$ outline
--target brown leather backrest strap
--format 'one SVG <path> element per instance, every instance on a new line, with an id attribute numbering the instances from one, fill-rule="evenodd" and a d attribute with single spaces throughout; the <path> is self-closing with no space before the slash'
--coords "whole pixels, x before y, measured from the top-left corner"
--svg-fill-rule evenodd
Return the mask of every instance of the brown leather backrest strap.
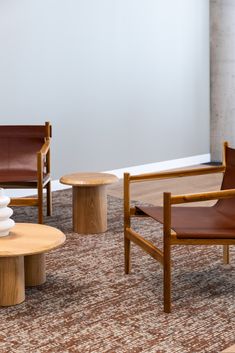
<path id="1" fill-rule="evenodd" d="M 26 170 L 37 171 L 37 152 L 41 149 L 46 137 L 51 137 L 51 127 L 48 123 L 44 125 L 4 125 L 0 126 L 0 170 L 4 170 L 10 172 L 14 170 Z"/>
<path id="2" fill-rule="evenodd" d="M 46 126 L 44 125 L 37 125 L 33 126 L 27 125 L 1 125 L 0 128 L 0 138 L 5 137 L 5 138 L 9 137 L 14 138 L 12 137 L 19 138 L 43 138 L 47 136 Z"/>
<path id="3" fill-rule="evenodd" d="M 221 187 L 221 190 L 231 189 L 235 189 L 235 149 L 228 147 L 225 148 L 226 163 L 226 167 Z M 232 199 L 222 199 L 217 202 L 216 207 L 218 207 L 219 211 L 225 213 L 223 214 L 234 215 L 235 217 L 235 198 L 230 198 Z"/>
<path id="4" fill-rule="evenodd" d="M 227 147 L 226 147 L 225 151 L 226 157 L 226 168 L 223 179 L 221 187 L 222 190 L 227 189 L 231 189 L 235 188 L 235 149 Z"/>

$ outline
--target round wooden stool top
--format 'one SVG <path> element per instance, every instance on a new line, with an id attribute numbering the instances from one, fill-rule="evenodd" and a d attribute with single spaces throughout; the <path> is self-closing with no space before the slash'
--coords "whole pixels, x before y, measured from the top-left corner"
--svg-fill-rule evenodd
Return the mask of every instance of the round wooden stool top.
<path id="1" fill-rule="evenodd" d="M 85 234 L 104 233 L 107 229 L 107 202 L 106 185 L 118 182 L 118 178 L 115 175 L 106 173 L 94 173 L 75 173 L 67 175 L 61 177 L 60 182 L 64 184 L 71 185 L 73 188 L 73 230 L 78 233 Z"/>
<path id="2" fill-rule="evenodd" d="M 58 247 L 63 244 L 66 238 L 64 234 L 59 230 L 53 227 L 48 226 L 39 224 L 25 223 L 17 223 L 10 232 L 8 236 L 0 237 L 0 257 L 10 257 L 32 255 L 47 252 Z"/>
<path id="3" fill-rule="evenodd" d="M 95 173 L 89 172 L 91 173 L 74 173 L 63 176 L 60 178 L 60 182 L 67 185 L 77 186 L 82 187 L 82 186 L 86 187 L 91 186 L 106 185 L 114 183 L 118 181 L 118 179 L 115 175 L 106 173 Z"/>

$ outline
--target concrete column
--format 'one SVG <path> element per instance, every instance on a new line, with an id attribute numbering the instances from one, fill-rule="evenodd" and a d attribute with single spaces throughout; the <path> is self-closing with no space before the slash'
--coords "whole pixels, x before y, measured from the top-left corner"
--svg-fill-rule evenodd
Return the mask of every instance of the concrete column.
<path id="1" fill-rule="evenodd" d="M 221 160 L 222 148 L 222 141 L 227 140 L 231 146 L 235 147 L 235 0 L 210 0 L 210 19 L 211 41 L 211 146 L 212 160 L 217 161 Z"/>

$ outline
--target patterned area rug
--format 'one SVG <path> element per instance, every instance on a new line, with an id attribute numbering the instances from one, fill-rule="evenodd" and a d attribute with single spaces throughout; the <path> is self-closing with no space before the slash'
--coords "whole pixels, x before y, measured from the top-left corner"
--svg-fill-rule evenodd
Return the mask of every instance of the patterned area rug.
<path id="1" fill-rule="evenodd" d="M 123 263 L 122 200 L 109 197 L 108 214 L 109 230 L 103 235 L 79 235 L 71 232 L 71 190 L 66 190 L 53 193 L 54 215 L 45 219 L 47 224 L 58 227 L 66 233 L 67 240 L 64 246 L 47 254 L 47 281 L 44 285 L 27 289 L 25 302 L 14 307 L 0 308 L 0 352 L 45 353 L 53 352 L 106 353 L 142 352 L 155 353 L 190 353 L 205 352 L 218 353 L 235 342 L 235 268 L 227 270 L 221 267 L 222 253 L 221 247 L 176 247 L 173 252 L 174 265 L 173 274 L 173 314 L 164 314 L 162 302 L 162 267 L 134 245 L 132 249 L 132 273 L 124 276 Z M 148 220 L 135 223 L 136 230 L 144 230 L 146 235 L 157 243 L 161 243 L 162 226 L 153 221 Z M 28 207 L 15 209 L 15 220 L 23 222 L 37 222 L 37 211 Z M 234 248 L 231 252 L 233 265 L 235 260 Z"/>

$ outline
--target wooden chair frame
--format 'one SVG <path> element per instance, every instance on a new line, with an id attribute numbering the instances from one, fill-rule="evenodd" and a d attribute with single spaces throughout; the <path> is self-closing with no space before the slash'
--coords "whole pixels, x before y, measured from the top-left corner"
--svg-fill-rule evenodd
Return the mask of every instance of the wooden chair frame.
<path id="1" fill-rule="evenodd" d="M 125 273 L 128 274 L 131 268 L 130 263 L 130 247 L 131 241 L 139 246 L 146 252 L 163 265 L 164 279 L 164 284 L 163 289 L 164 293 L 164 312 L 171 313 L 171 247 L 177 245 L 223 245 L 223 257 L 225 265 L 229 263 L 229 245 L 235 245 L 235 239 L 181 239 L 177 238 L 177 234 L 171 229 L 171 206 L 175 204 L 183 204 L 183 203 L 222 199 L 235 197 L 235 189 L 224 190 L 191 194 L 173 195 L 168 192 L 164 192 L 163 212 L 164 216 L 163 233 L 163 251 L 157 247 L 131 228 L 131 217 L 149 217 L 146 215 L 138 215 L 135 207 L 130 207 L 130 185 L 131 183 L 162 179 L 183 177 L 200 175 L 218 173 L 224 173 L 226 168 L 225 148 L 229 144 L 225 141 L 224 145 L 223 162 L 222 166 L 217 166 L 193 169 L 145 174 L 131 176 L 129 173 L 124 173 L 124 239 Z"/>
<path id="2" fill-rule="evenodd" d="M 44 143 L 41 148 L 37 153 L 35 157 L 37 160 L 37 182 L 23 182 L 13 183 L 15 182 L 7 183 L 1 183 L 1 187 L 12 189 L 37 189 L 37 197 L 27 197 L 11 198 L 10 206 L 34 206 L 38 207 L 38 223 L 43 224 L 43 189 L 46 188 L 47 200 L 47 215 L 51 217 L 52 211 L 52 206 L 51 183 L 51 178 L 50 174 L 51 170 L 50 163 L 51 158 L 50 155 L 50 144 L 51 132 L 52 128 L 50 122 L 45 122 L 46 130 L 46 134 Z M 48 178 L 44 179 L 44 169 L 46 172 Z"/>

